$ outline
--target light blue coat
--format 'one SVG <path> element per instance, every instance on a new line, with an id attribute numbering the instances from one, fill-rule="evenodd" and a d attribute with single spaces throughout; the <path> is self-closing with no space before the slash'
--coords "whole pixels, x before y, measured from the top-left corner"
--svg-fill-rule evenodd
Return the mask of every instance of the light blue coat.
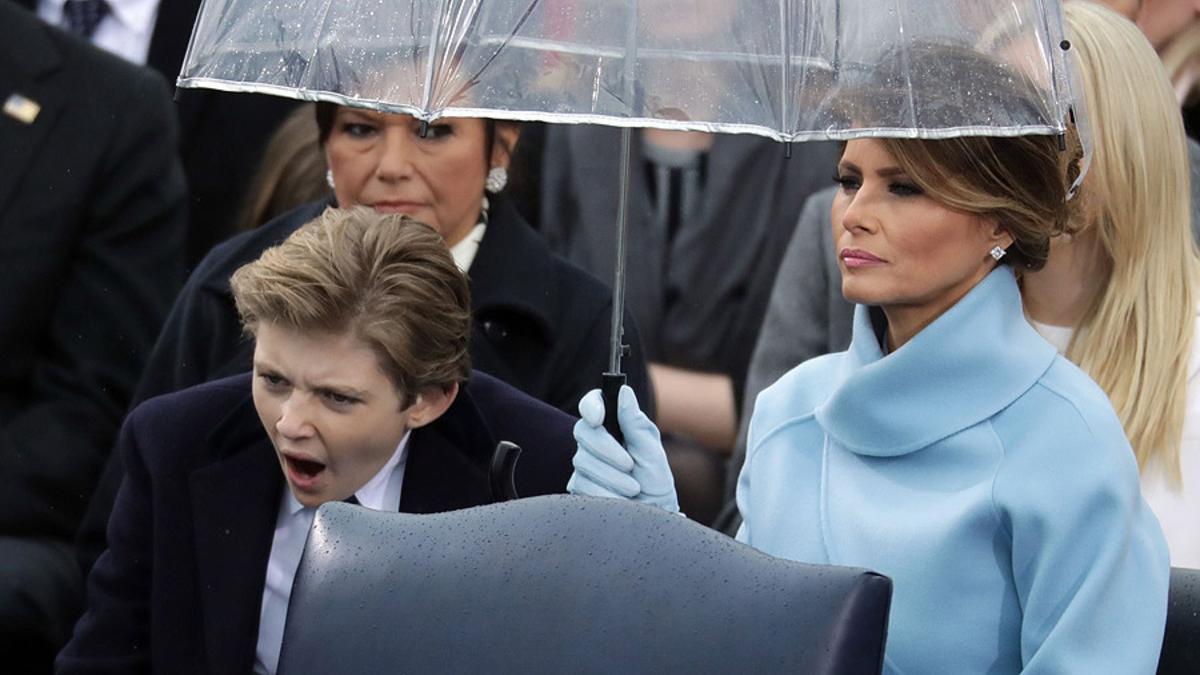
<path id="1" fill-rule="evenodd" d="M 1009 268 L 1002 265 L 909 342 L 885 358 L 865 307 L 857 307 L 850 350 L 813 359 L 792 370 L 758 397 L 737 498 L 745 522 L 737 538 L 770 554 L 800 561 L 869 567 L 893 578 L 894 588 L 885 671 L 891 673 L 1154 673 L 1163 636 L 1169 573 L 1167 549 L 1157 522 L 1141 497 L 1135 458 L 1103 390 L 1035 333 L 1023 317 L 1018 287 Z"/>

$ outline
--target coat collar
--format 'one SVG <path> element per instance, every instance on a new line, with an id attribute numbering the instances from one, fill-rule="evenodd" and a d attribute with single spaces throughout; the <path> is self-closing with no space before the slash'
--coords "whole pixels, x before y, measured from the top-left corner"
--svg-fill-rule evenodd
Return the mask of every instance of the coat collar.
<path id="1" fill-rule="evenodd" d="M 437 421 L 413 431 L 401 494 L 400 511 L 412 513 L 433 513 L 491 503 L 489 472 L 491 457 L 496 441 L 478 409 L 468 387 L 463 385 L 453 404 Z"/>
<path id="2" fill-rule="evenodd" d="M 544 240 L 517 212 L 509 200 L 501 195 L 492 196 L 488 227 L 469 272 L 473 313 L 477 317 L 494 312 L 516 311 L 529 317 L 551 344 L 554 337 L 554 318 L 550 311 L 559 303 L 553 254 Z"/>
<path id="3" fill-rule="evenodd" d="M 48 34 L 49 28 L 45 27 L 34 13 L 36 9 L 34 3 L 28 3 L 25 10 L 15 9 L 11 3 L 3 11 L 4 21 L 0 33 L 0 72 L 8 76 L 13 72 L 21 73 L 24 78 L 37 79 L 56 71 L 63 64 L 63 55 Z"/>
<path id="4" fill-rule="evenodd" d="M 895 352 L 884 357 L 871 324 L 870 309 L 859 305 L 855 311 L 852 343 L 844 358 L 833 395 L 815 411 L 817 422 L 841 446 L 856 453 L 873 456 L 899 456 L 918 450 L 995 415 L 1034 385 L 1056 359 L 1056 351 L 1032 329 L 1024 317 L 1017 282 L 1008 266 L 1000 266 L 986 277 L 961 300 Z"/>

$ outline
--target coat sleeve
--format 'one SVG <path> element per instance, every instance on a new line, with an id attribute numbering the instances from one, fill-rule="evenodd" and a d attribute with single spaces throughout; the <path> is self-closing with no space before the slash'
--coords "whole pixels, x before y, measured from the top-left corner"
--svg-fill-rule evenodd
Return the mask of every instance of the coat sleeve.
<path id="1" fill-rule="evenodd" d="M 1021 650 L 1025 674 L 1076 672 L 1154 673 L 1164 633 L 1169 575 L 1168 551 L 1157 521 L 1141 496 L 1136 463 L 1119 423 L 1109 409 L 1109 420 L 1073 425 L 1070 415 L 1061 415 L 1053 439 L 1033 439 L 1033 446 L 1016 451 L 1009 442 L 994 483 L 993 496 L 998 518 L 1011 537 L 1011 562 L 1013 577 L 1022 611 Z M 1045 429 L 1047 425 L 1026 420 L 1028 428 Z"/>
<path id="2" fill-rule="evenodd" d="M 150 597 L 153 572 L 151 482 L 144 458 L 139 426 L 141 409 L 133 413 L 122 429 L 116 450 L 123 455 L 126 477 L 121 486 L 108 530 L 109 547 L 100 557 L 88 578 L 87 611 L 76 625 L 73 637 L 60 654 L 56 663 L 56 673 L 129 673 L 150 671 Z"/>
<path id="3" fill-rule="evenodd" d="M 6 534 L 73 535 L 152 345 L 182 276 L 182 252 L 186 211 L 183 177 L 176 155 L 176 127 L 165 85 L 147 72 L 135 81 L 131 95 L 113 108 L 121 110 L 109 139 L 95 139 L 108 147 L 97 174 L 71 258 L 64 267 L 51 318 L 28 387 L 28 403 L 0 425 L 0 531 Z"/>

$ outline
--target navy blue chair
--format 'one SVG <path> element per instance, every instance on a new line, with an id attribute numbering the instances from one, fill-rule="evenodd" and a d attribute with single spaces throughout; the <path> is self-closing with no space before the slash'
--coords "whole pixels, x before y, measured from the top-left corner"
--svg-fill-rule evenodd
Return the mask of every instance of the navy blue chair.
<path id="1" fill-rule="evenodd" d="M 442 514 L 422 515 L 377 512 L 341 503 L 328 503 L 317 511 L 293 588 L 281 653 L 280 674 L 341 672 L 656 673 L 798 672 L 812 674 L 881 672 L 892 586 L 889 578 L 861 569 L 809 565 L 771 557 L 679 516 L 627 501 L 558 495 L 530 498 Z"/>
<path id="2" fill-rule="evenodd" d="M 1200 570 L 1183 568 L 1171 568 L 1168 612 L 1163 646 L 1157 671 L 1159 675 L 1195 675 L 1200 673 Z"/>

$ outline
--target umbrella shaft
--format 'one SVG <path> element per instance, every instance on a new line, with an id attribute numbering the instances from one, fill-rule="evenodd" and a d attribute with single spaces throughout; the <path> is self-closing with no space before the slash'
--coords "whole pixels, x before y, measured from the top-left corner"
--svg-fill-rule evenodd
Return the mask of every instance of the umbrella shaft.
<path id="1" fill-rule="evenodd" d="M 610 341 L 609 373 L 617 374 L 621 373 L 621 361 L 623 354 L 623 328 L 625 281 L 625 244 L 629 205 L 629 191 L 632 145 L 632 130 L 627 127 L 622 129 L 622 147 L 615 254 L 612 314 Z"/>

